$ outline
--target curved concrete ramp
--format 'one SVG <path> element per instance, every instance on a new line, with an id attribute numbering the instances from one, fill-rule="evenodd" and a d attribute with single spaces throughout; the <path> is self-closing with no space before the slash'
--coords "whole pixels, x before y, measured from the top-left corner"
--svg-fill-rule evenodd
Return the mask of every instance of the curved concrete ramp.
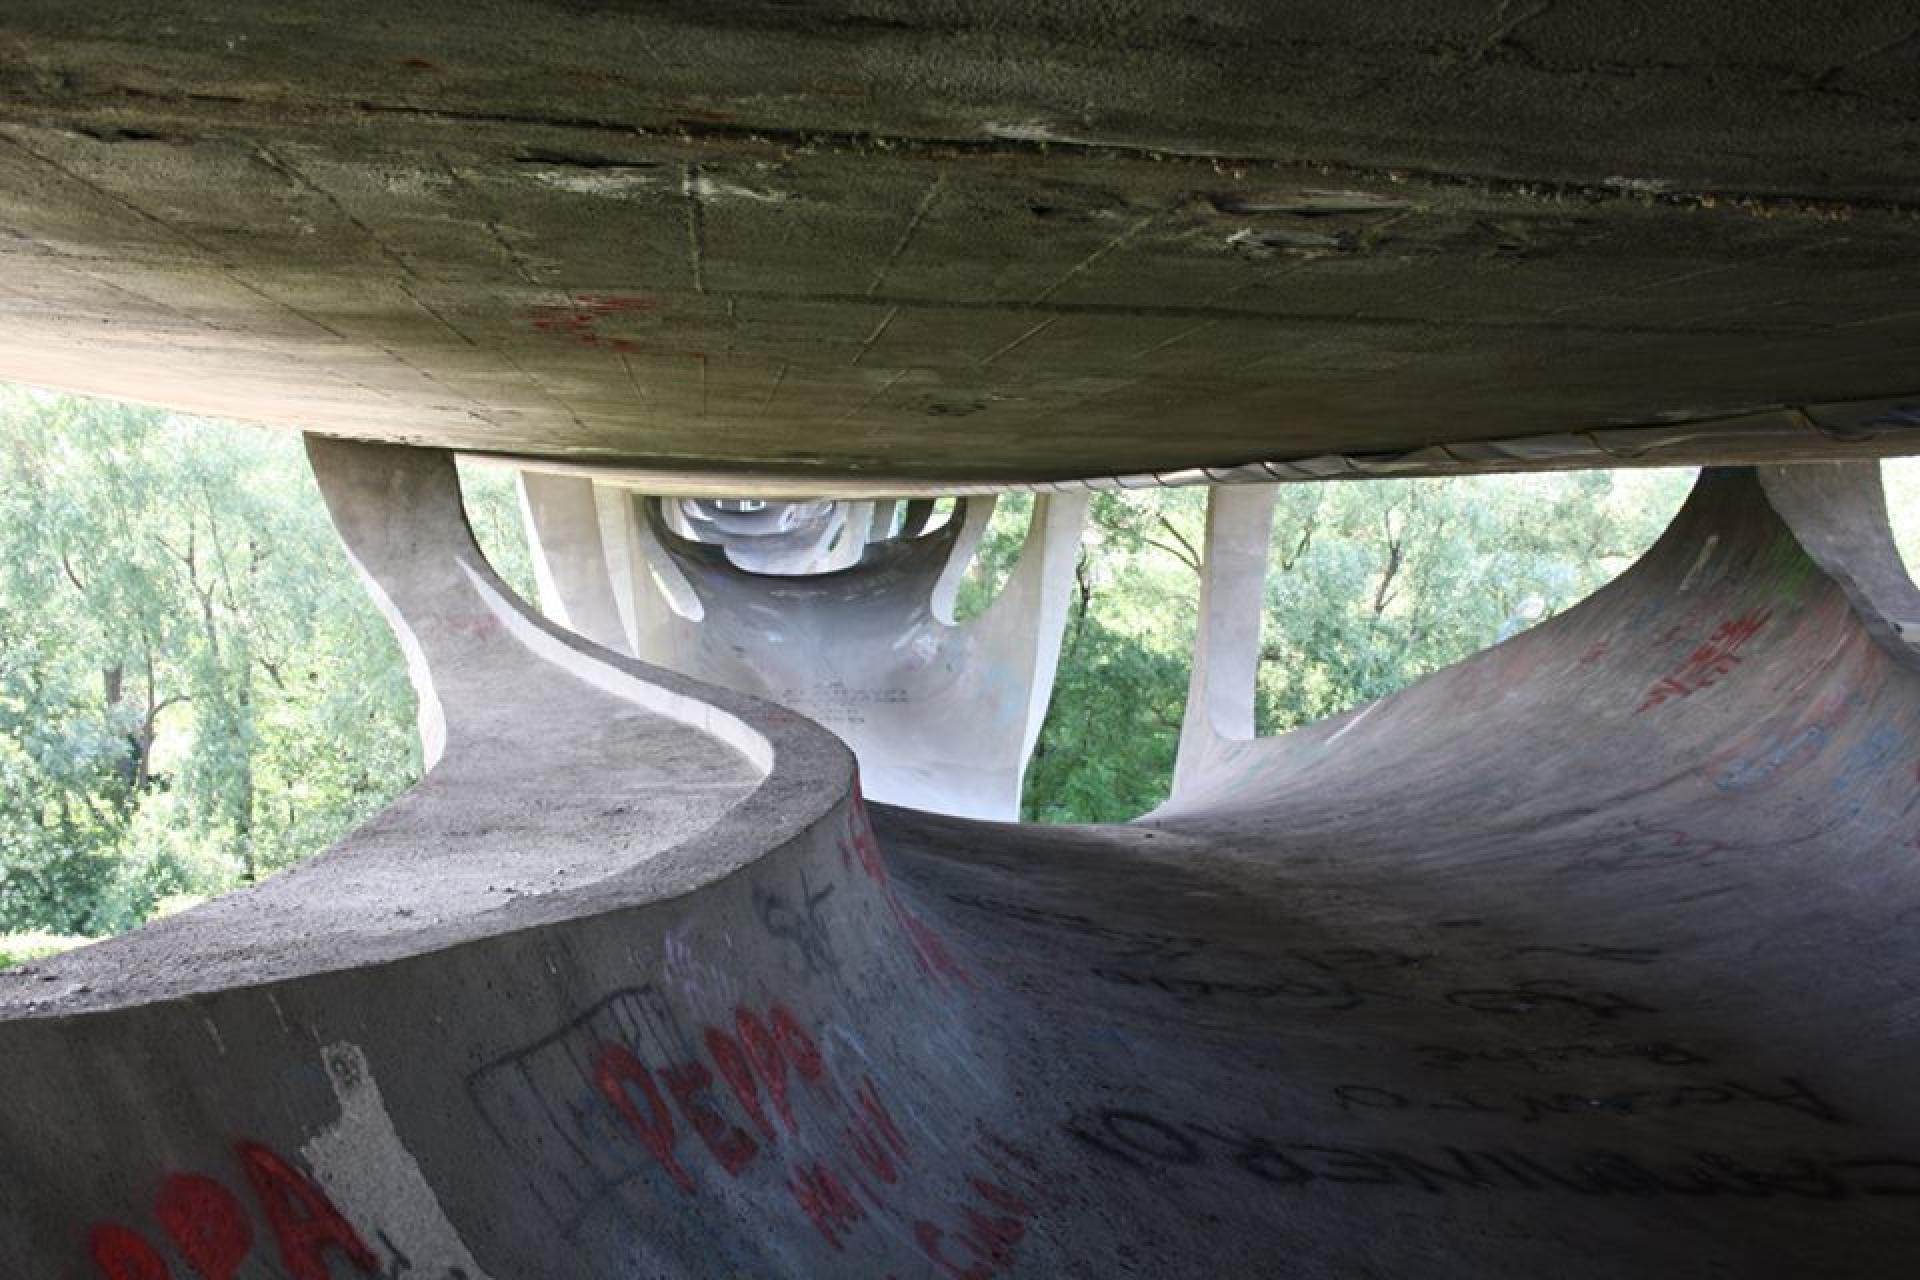
<path id="1" fill-rule="evenodd" d="M 1647 560 L 1578 609 L 1376 705 L 1281 739 L 1241 743 L 1152 822 L 1112 829 L 1015 828 L 859 805 L 846 752 L 799 718 L 569 641 L 498 591 L 458 522 L 445 458 L 361 445 L 317 448 L 316 463 L 347 538 L 401 615 L 447 711 L 446 759 L 416 794 L 321 860 L 230 901 L 0 981 L 0 1048 L 12 1092 L 0 1115 L 0 1275 L 580 1280 L 666 1276 L 1903 1276 L 1920 1263 L 1920 885 L 1914 809 L 1920 694 L 1897 627 L 1913 589 L 1892 571 L 1871 470 L 1713 472 Z M 543 788 L 506 836 L 462 824 L 517 778 Z M 527 890 L 493 906 L 460 895 L 464 861 Z M 531 886 L 556 855 L 594 869 L 553 888 Z M 1818 566 L 1844 553 L 1858 566 L 1843 586 Z M 370 913 L 352 938 L 328 900 Z"/>

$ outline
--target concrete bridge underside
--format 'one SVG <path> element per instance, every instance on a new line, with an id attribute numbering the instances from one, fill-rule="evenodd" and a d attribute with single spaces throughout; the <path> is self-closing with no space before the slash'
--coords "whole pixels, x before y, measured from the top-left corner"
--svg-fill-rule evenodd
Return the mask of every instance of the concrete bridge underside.
<path id="1" fill-rule="evenodd" d="M 352 17 L 325 5 L 20 3 L 0 14 L 0 376 L 299 426 L 334 521 L 408 658 L 431 769 L 421 785 L 337 847 L 264 885 L 0 979 L 0 1275 L 119 1280 L 583 1280 L 669 1276 L 1910 1276 L 1920 1259 L 1920 598 L 1890 540 L 1875 456 L 1920 451 L 1915 21 L 1908 7 L 1436 5 L 707 5 L 424 4 Z M 1643 562 L 1574 610 L 1379 702 L 1275 739 L 1253 735 L 1252 663 L 1275 481 L 1656 462 L 1719 461 Z M 1172 799 L 1127 826 L 1041 829 L 1006 823 L 1044 705 L 1086 489 L 1212 482 L 1193 679 Z M 541 606 L 516 599 L 473 543 L 453 466 L 462 451 L 520 467 Z M 1039 490 L 1026 550 L 993 609 L 963 624 L 952 598 L 998 490 Z"/>
<path id="2" fill-rule="evenodd" d="M 125 0 L 12 0 L 0 14 L 0 376 L 313 430 L 641 471 L 657 487 L 815 496 L 1178 474 L 1275 462 L 1283 479 L 1327 474 L 1786 457 L 1887 444 L 1920 387 L 1920 149 L 1914 144 L 1920 53 L 1909 3 L 1556 5 L 1546 3 L 1026 4 L 1004 1 L 612 6 L 515 1 L 374 6 L 188 0 L 163 15 Z"/>

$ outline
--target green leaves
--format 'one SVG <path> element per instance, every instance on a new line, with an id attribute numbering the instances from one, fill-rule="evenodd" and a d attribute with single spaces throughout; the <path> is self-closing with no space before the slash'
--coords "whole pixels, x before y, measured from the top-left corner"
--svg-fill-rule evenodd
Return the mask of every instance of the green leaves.
<path id="1" fill-rule="evenodd" d="M 0 929 L 35 927 L 98 935 L 139 923 L 163 894 L 220 892 L 325 846 L 409 784 L 418 771 L 410 693 L 395 647 L 341 554 L 293 434 L 176 419 L 160 412 L 38 393 L 0 392 Z"/>
<path id="2" fill-rule="evenodd" d="M 1657 537 L 1691 485 L 1690 471 L 1622 471 L 1439 480 L 1389 480 L 1281 486 L 1277 494 L 1255 704 L 1260 733 L 1279 733 L 1384 695 L 1568 608 L 1621 570 Z M 1030 821 L 1124 822 L 1166 797 L 1185 698 L 1199 579 L 1193 563 L 1205 531 L 1205 489 L 1167 489 L 1096 494 L 1054 698 L 1028 776 L 1022 811 Z"/>

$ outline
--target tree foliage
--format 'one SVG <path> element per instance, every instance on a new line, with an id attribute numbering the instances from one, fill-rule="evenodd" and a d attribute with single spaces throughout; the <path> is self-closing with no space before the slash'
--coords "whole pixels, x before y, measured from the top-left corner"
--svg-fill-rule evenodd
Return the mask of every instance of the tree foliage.
<path id="1" fill-rule="evenodd" d="M 152 410 L 11 391 L 0 399 L 0 859 L 0 927 L 98 935 L 140 922 L 163 896 L 210 894 L 250 881 L 327 843 L 385 803 L 418 773 L 409 691 L 392 640 L 353 578 L 314 492 L 296 436 L 180 420 Z"/>
<path id="2" fill-rule="evenodd" d="M 1282 732 L 1383 695 L 1570 606 L 1632 561 L 1658 534 L 1690 485 L 1690 473 L 1670 471 L 1331 483 L 1280 487 L 1276 503 L 1256 692 L 1256 720 L 1261 733 Z M 1080 558 L 1056 691 L 1027 778 L 1023 817 L 1045 822 L 1121 822 L 1165 800 L 1184 708 L 1205 533 L 1206 492 L 1197 488 L 1095 494 Z M 1019 549 L 1009 530 L 993 529 L 983 544 L 983 559 L 1010 559 Z"/>

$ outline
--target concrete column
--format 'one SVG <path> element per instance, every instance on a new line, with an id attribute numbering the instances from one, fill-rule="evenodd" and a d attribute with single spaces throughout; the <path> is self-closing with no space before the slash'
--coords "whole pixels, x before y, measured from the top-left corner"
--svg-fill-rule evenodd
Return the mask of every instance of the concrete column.
<path id="1" fill-rule="evenodd" d="M 519 492 L 541 609 L 547 617 L 592 641 L 621 653 L 631 652 L 610 579 L 592 480 L 578 476 L 522 471 L 518 474 Z"/>
<path id="2" fill-rule="evenodd" d="M 906 503 L 899 535 L 905 537 L 916 537 L 925 532 L 935 512 L 936 502 L 930 499 L 916 499 Z"/>
<path id="3" fill-rule="evenodd" d="M 1216 747 L 1224 743 L 1250 741 L 1255 735 L 1255 688 L 1276 487 L 1268 485 L 1215 486 L 1209 493 L 1198 616 L 1188 695 L 1172 785 L 1176 798 L 1210 767 Z"/>
<path id="4" fill-rule="evenodd" d="M 959 588 L 972 563 L 974 555 L 997 507 L 997 495 L 961 499 L 959 510 L 947 527 L 956 531 L 948 545 L 948 552 L 938 576 L 929 593 L 928 606 L 935 620 L 950 626 L 956 624 L 954 608 Z"/>
<path id="5" fill-rule="evenodd" d="M 1769 465 L 1755 469 L 1769 500 L 1812 559 L 1843 590 L 1864 628 L 1901 666 L 1920 672 L 1920 593 L 1894 539 L 1887 514 L 1885 485 L 1878 460 Z"/>
<path id="6" fill-rule="evenodd" d="M 1017 672 L 1026 685 L 1016 775 L 1010 780 L 1011 812 L 1017 815 L 1023 773 L 1037 740 L 1054 685 L 1079 548 L 1090 497 L 1088 493 L 1036 496 L 1029 531 L 1020 556 L 1000 595 L 975 624 L 982 658 L 996 669 Z"/>

